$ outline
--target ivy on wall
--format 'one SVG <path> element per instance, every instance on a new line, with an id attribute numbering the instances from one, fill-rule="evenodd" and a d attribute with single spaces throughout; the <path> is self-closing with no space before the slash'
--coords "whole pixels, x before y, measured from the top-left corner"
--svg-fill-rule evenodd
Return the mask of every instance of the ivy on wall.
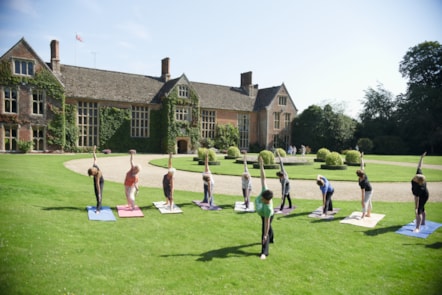
<path id="1" fill-rule="evenodd" d="M 66 148 L 70 149 L 70 146 L 66 146 L 66 131 L 69 130 L 74 131 L 72 126 L 66 127 L 65 108 L 65 98 L 64 89 L 60 82 L 53 76 L 51 72 L 43 68 L 37 71 L 33 77 L 25 77 L 12 75 L 10 64 L 3 60 L 0 65 L 0 85 L 15 86 L 20 85 L 24 85 L 43 90 L 46 92 L 47 97 L 52 98 L 53 101 L 47 103 L 50 114 L 48 114 L 48 127 L 47 136 L 48 144 L 64 150 Z M 29 122 L 21 122 L 16 115 L 12 117 L 8 120 L 15 123 L 31 123 Z M 2 122 L 8 122 L 7 118 L 2 118 Z M 75 121 L 69 123 L 75 125 Z"/>
<path id="2" fill-rule="evenodd" d="M 178 91 L 176 87 L 169 95 L 168 97 L 163 98 L 163 104 L 162 117 L 166 127 L 164 143 L 162 147 L 164 153 L 175 152 L 176 138 L 182 136 L 188 136 L 190 139 L 191 145 L 190 149 L 194 150 L 197 149 L 200 137 L 200 118 L 199 111 L 200 111 L 198 98 L 195 92 L 191 89 L 189 89 L 189 98 L 182 98 L 178 97 Z M 191 108 L 191 121 L 175 121 L 175 106 L 187 106 Z"/>

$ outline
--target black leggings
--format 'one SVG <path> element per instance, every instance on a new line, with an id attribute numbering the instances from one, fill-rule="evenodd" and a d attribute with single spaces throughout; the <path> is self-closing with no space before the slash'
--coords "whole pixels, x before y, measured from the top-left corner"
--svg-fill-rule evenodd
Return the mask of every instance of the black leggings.
<path id="1" fill-rule="evenodd" d="M 325 205 L 323 209 L 323 213 L 326 214 L 328 210 L 329 211 L 333 211 L 332 196 L 334 192 L 334 191 L 330 192 L 327 192 L 326 194 L 326 198 Z"/>
<path id="2" fill-rule="evenodd" d="M 290 199 L 290 194 L 286 194 L 288 195 L 284 195 L 282 199 L 282 203 L 280 207 L 280 210 L 283 210 L 285 203 L 286 199 L 288 200 L 289 208 L 293 207 L 292 206 L 291 197 Z"/>
<path id="3" fill-rule="evenodd" d="M 274 235 L 272 227 L 273 216 L 270 217 L 270 222 L 268 235 L 267 239 L 265 243 L 262 243 L 264 237 L 265 225 L 265 217 L 262 217 L 261 215 L 262 223 L 262 232 L 261 239 L 262 247 L 261 254 L 265 254 L 267 257 L 269 254 L 269 243 L 273 243 L 274 237 Z"/>

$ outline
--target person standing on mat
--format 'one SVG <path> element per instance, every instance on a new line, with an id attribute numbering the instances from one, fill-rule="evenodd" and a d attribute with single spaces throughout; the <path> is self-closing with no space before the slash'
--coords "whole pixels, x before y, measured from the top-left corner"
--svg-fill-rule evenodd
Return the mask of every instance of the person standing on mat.
<path id="1" fill-rule="evenodd" d="M 208 156 L 209 150 L 206 150 L 205 159 L 205 169 L 202 176 L 203 180 L 204 196 L 202 203 L 208 203 L 211 208 L 214 204 L 213 191 L 214 185 L 214 181 L 213 176 L 209 168 L 208 160 Z"/>
<path id="2" fill-rule="evenodd" d="M 166 202 L 164 206 L 170 206 L 170 211 L 173 211 L 174 201 L 173 195 L 174 193 L 174 175 L 176 171 L 176 169 L 172 167 L 172 153 L 169 153 L 168 168 L 168 172 L 163 177 L 163 188 L 164 194 L 166 198 Z"/>
<path id="3" fill-rule="evenodd" d="M 136 152 L 135 150 L 131 150 L 129 151 L 130 155 L 130 163 L 131 167 L 130 169 L 126 174 L 124 183 L 125 189 L 125 193 L 127 201 L 128 207 L 132 209 L 133 211 L 135 208 L 135 196 L 138 192 L 139 188 L 138 187 L 139 173 L 141 169 L 139 165 L 135 165 L 133 161 L 133 157 Z"/>
<path id="4" fill-rule="evenodd" d="M 88 169 L 88 174 L 89 176 L 93 176 L 93 181 L 94 189 L 96 200 L 96 208 L 95 213 L 98 214 L 100 213 L 102 206 L 102 194 L 104 186 L 104 180 L 102 172 L 98 166 L 97 163 L 96 150 L 96 146 L 94 146 L 93 149 L 93 158 L 94 162 L 92 167 Z"/>
<path id="5" fill-rule="evenodd" d="M 320 189 L 322 194 L 323 204 L 323 210 L 322 217 L 326 216 L 328 211 L 333 211 L 332 196 L 334 192 L 334 190 L 327 178 L 321 175 L 318 175 L 317 178 L 316 182 Z"/>
<path id="6" fill-rule="evenodd" d="M 372 200 L 371 202 L 373 192 L 372 187 L 364 170 L 364 166 L 365 166 L 363 158 L 363 151 L 361 154 L 361 164 L 360 169 L 356 171 L 356 175 L 358 176 L 358 182 L 361 189 L 361 195 L 362 213 L 361 220 L 365 217 L 369 217 L 371 216 L 372 204 Z"/>
<path id="7" fill-rule="evenodd" d="M 284 168 L 283 162 L 281 157 L 278 151 L 277 150 L 277 155 L 279 159 L 280 169 L 276 174 L 279 178 L 281 184 L 282 192 L 282 201 L 278 213 L 282 213 L 287 198 L 289 206 L 288 208 L 290 209 L 292 208 L 292 204 L 290 196 L 290 183 L 288 175 Z"/>
<path id="8" fill-rule="evenodd" d="M 417 168 L 416 174 L 413 178 L 411 182 L 412 188 L 412 192 L 415 198 L 415 204 L 416 226 L 414 232 L 419 233 L 422 225 L 425 225 L 426 218 L 425 205 L 429 198 L 429 192 L 427 188 L 426 178 L 422 172 L 421 168 L 424 156 L 426 155 L 426 152 L 421 155 Z"/>
<path id="9" fill-rule="evenodd" d="M 272 224 L 274 213 L 272 198 L 273 198 L 273 192 L 267 188 L 265 173 L 263 165 L 263 160 L 260 155 L 258 158 L 260 168 L 261 184 L 262 187 L 260 195 L 255 199 L 255 208 L 257 213 L 261 218 L 261 245 L 262 243 L 260 258 L 265 260 L 269 253 L 269 243 L 274 243 L 274 233 L 272 228 Z"/>
<path id="10" fill-rule="evenodd" d="M 247 155 L 248 154 L 244 153 L 244 171 L 241 177 L 242 187 L 242 193 L 243 195 L 245 208 L 247 209 L 249 208 L 250 196 L 252 189 L 252 185 L 251 176 L 248 170 L 247 163 Z"/>

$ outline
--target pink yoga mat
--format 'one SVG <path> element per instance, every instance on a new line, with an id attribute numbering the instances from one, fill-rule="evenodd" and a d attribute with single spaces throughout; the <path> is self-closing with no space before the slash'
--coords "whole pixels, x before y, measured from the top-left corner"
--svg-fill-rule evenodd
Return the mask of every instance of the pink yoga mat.
<path id="1" fill-rule="evenodd" d="M 144 215 L 138 206 L 135 206 L 135 208 L 133 210 L 126 205 L 118 205 L 117 208 L 118 214 L 120 218 L 140 217 L 144 217 Z"/>

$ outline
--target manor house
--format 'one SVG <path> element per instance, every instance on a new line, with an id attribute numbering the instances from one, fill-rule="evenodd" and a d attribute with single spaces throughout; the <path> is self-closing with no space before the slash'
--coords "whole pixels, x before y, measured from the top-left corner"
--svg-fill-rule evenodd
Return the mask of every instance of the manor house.
<path id="1" fill-rule="evenodd" d="M 48 152 L 59 150 L 82 151 L 96 145 L 101 149 L 109 149 L 122 152 L 134 148 L 141 152 L 166 152 L 191 153 L 203 142 L 213 142 L 217 135 L 217 127 L 229 124 L 239 131 L 238 148 L 243 149 L 281 147 L 285 149 L 291 142 L 291 125 L 298 112 L 284 83 L 278 86 L 260 89 L 252 80 L 252 72 L 241 73 L 239 86 L 227 86 L 190 81 L 185 74 L 174 78 L 170 74 L 171 60 L 167 57 L 161 60 L 159 76 L 140 75 L 61 64 L 59 42 L 53 39 L 50 44 L 50 62 L 44 62 L 23 37 L 0 57 L 0 152 L 17 152 L 23 144 L 32 142 L 32 152 Z"/>

